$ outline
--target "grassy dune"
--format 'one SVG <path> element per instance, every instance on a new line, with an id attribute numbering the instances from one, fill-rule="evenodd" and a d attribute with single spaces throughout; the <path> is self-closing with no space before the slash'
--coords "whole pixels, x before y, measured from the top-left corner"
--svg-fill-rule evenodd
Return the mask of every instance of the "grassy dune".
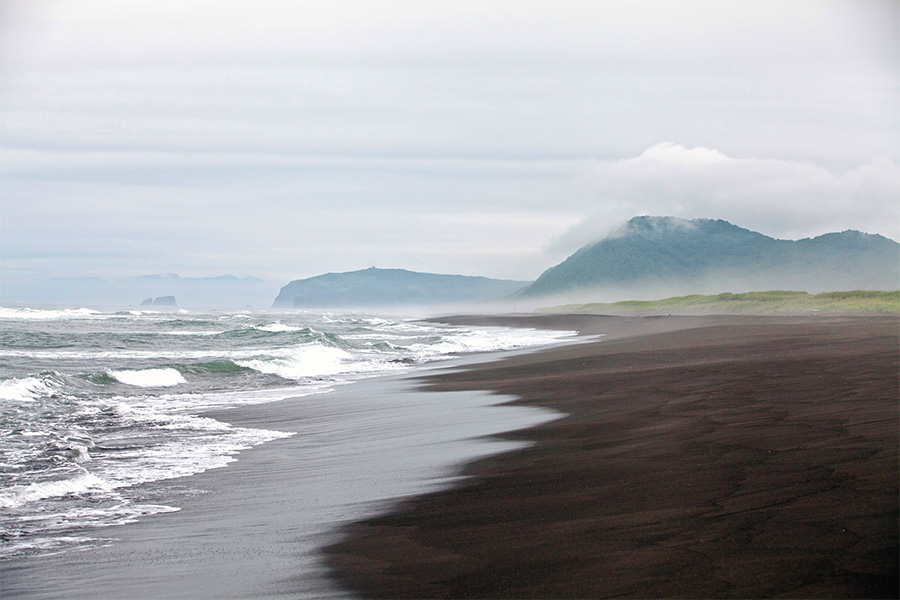
<path id="1" fill-rule="evenodd" d="M 567 313 L 647 314 L 749 314 L 825 312 L 832 313 L 900 313 L 900 291 L 882 291 L 856 290 L 850 291 L 827 292 L 814 295 L 805 292 L 787 291 L 775 291 L 682 296 L 652 301 L 626 301 L 607 303 L 569 304 L 540 309 L 544 312 Z"/>

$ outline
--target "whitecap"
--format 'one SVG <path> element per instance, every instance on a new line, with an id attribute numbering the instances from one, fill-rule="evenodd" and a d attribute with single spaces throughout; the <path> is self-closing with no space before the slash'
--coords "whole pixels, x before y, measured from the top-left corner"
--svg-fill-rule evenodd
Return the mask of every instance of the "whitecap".
<path id="1" fill-rule="evenodd" d="M 304 328 L 284 324 L 280 322 L 276 322 L 269 324 L 260 326 L 256 326 L 255 329 L 262 331 L 273 333 L 277 333 L 295 331 L 300 331 Z"/>
<path id="2" fill-rule="evenodd" d="M 553 344 L 578 335 L 576 331 L 565 331 L 495 328 L 477 328 L 443 331 L 441 341 L 434 343 L 416 343 L 407 347 L 420 360 L 429 360 L 446 356 L 453 356 L 461 354 L 513 350 Z"/>
<path id="3" fill-rule="evenodd" d="M 167 331 L 165 332 L 161 332 L 161 335 L 176 336 L 214 336 L 223 334 L 226 331 Z"/>
<path id="4" fill-rule="evenodd" d="M 26 401 L 32 401 L 42 397 L 50 396 L 54 391 L 54 387 L 51 380 L 43 378 L 33 377 L 27 377 L 23 378 L 13 378 L 0 381 L 0 399 L 25 402 Z"/>
<path id="5" fill-rule="evenodd" d="M 338 348 L 316 345 L 309 345 L 296 348 L 284 349 L 273 352 L 274 357 L 262 359 L 234 360 L 235 364 L 266 374 L 272 374 L 288 379 L 333 375 L 357 370 L 352 363 L 353 356 Z"/>
<path id="6" fill-rule="evenodd" d="M 142 387 L 168 387 L 187 382 L 182 374 L 174 368 L 153 368 L 155 369 L 133 370 L 109 370 L 108 373 L 111 377 L 124 384 Z"/>
<path id="7" fill-rule="evenodd" d="M 90 318 L 101 314 L 97 311 L 85 308 L 57 310 L 42 310 L 27 308 L 12 308 L 0 307 L 0 319 L 50 320 L 55 319 L 63 319 Z"/>
<path id="8" fill-rule="evenodd" d="M 74 477 L 66 479 L 32 483 L 28 485 L 15 485 L 0 494 L 0 508 L 13 508 L 37 500 L 63 496 L 73 493 L 82 493 L 92 491 L 107 491 L 114 488 L 111 484 L 90 473 L 82 472 Z"/>

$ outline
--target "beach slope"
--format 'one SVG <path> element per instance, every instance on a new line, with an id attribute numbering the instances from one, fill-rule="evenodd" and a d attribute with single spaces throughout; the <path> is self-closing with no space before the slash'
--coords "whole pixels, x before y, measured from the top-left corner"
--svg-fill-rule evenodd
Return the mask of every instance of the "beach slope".
<path id="1" fill-rule="evenodd" d="M 606 334 L 601 340 L 512 357 L 426 378 L 422 385 L 437 391 L 482 389 L 517 396 L 521 403 L 560 410 L 570 416 L 507 436 L 535 443 L 529 447 L 468 465 L 469 479 L 449 490 L 408 499 L 387 515 L 349 526 L 344 540 L 328 549 L 329 566 L 343 584 L 367 597 L 601 598 L 606 597 L 898 597 L 898 395 L 900 391 L 899 317 L 802 316 L 798 317 L 723 316 L 646 318 L 546 315 L 530 317 L 460 317 L 454 322 L 570 329 Z"/>

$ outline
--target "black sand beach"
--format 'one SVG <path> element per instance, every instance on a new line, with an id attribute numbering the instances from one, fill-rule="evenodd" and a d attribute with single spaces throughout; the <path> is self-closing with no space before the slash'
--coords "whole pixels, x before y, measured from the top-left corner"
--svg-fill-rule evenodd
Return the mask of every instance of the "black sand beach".
<path id="1" fill-rule="evenodd" d="M 465 469 L 472 477 L 451 490 L 409 499 L 391 514 L 347 527 L 345 540 L 327 550 L 334 576 L 364 596 L 383 598 L 809 597 L 830 598 L 898 597 L 898 404 L 900 384 L 898 317 L 696 317 L 638 318 L 545 316 L 460 318 L 453 322 L 572 328 L 608 334 L 603 341 L 524 355 L 426 379 L 424 384 L 433 391 L 487 389 L 520 397 L 521 404 L 554 408 L 570 416 L 505 437 L 536 442 L 532 447 L 479 461 Z"/>

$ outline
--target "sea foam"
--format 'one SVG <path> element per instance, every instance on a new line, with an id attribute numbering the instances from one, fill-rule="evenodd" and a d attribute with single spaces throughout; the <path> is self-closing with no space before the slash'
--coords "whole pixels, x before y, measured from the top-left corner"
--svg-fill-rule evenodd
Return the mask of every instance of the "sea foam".
<path id="1" fill-rule="evenodd" d="M 187 382 L 180 372 L 173 368 L 159 368 L 157 369 L 131 370 L 111 370 L 107 372 L 111 377 L 124 384 L 142 387 L 169 387 Z"/>
<path id="2" fill-rule="evenodd" d="M 351 354 L 338 348 L 329 347 L 316 344 L 282 349 L 273 352 L 274 357 L 262 359 L 242 360 L 234 360 L 235 364 L 266 374 L 276 375 L 286 379 L 334 375 L 355 370 L 355 365 L 347 362 L 353 359 Z"/>
<path id="3" fill-rule="evenodd" d="M 46 320 L 77 318 L 90 318 L 101 314 L 97 311 L 92 310 L 85 308 L 57 310 L 42 310 L 26 308 L 12 308 L 0 307 L 0 319 Z"/>
<path id="4" fill-rule="evenodd" d="M 288 325 L 278 322 L 269 324 L 255 327 L 255 329 L 262 331 L 273 333 L 277 333 L 293 331 L 302 331 L 303 328 L 295 326 Z"/>
<path id="5" fill-rule="evenodd" d="M 6 380 L 0 382 L 0 399 L 23 402 L 32 401 L 52 394 L 54 390 L 54 386 L 50 380 L 44 378 L 34 377 L 26 377 L 24 378 L 13 378 Z"/>
<path id="6" fill-rule="evenodd" d="M 7 491 L 0 493 L 0 508 L 13 508 L 33 501 L 76 493 L 82 493 L 94 490 L 107 491 L 113 488 L 109 483 L 90 473 L 84 472 L 74 477 L 66 479 L 32 483 L 28 485 L 14 485 Z"/>

